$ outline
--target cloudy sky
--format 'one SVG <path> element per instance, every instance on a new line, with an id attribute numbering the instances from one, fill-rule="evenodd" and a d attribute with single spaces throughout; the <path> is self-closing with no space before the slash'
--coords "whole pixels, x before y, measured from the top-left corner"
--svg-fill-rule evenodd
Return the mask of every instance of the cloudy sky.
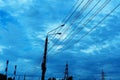
<path id="1" fill-rule="evenodd" d="M 48 44 L 47 67 L 46 78 L 51 77 L 49 76 L 61 78 L 64 76 L 64 71 L 66 63 L 70 64 L 69 65 L 69 75 L 73 75 L 74 80 L 83 79 L 87 80 L 91 80 L 95 79 L 100 80 L 100 74 L 103 68 L 106 76 L 106 80 L 113 79 L 111 80 L 116 80 L 120 79 L 119 74 L 120 76 L 120 70 L 119 72 L 120 66 L 120 26 L 119 28 L 120 22 L 120 7 L 117 5 L 120 5 L 120 0 L 64 0 L 0 0 L 0 73 L 5 73 L 6 60 L 10 60 L 9 65 L 8 73 L 9 75 L 13 74 L 14 69 L 14 65 L 17 65 L 17 75 L 28 75 L 28 80 L 34 80 L 32 79 L 38 80 L 38 76 L 41 76 L 41 66 L 42 58 L 44 51 L 44 44 L 47 33 L 52 30 L 64 24 L 64 26 L 57 29 L 49 33 L 48 37 L 49 39 Z M 63 34 L 59 35 L 49 35 L 54 34 L 59 32 Z M 74 13 L 71 17 L 72 11 Z M 29 75 L 33 76 L 35 77 L 30 77 Z"/>

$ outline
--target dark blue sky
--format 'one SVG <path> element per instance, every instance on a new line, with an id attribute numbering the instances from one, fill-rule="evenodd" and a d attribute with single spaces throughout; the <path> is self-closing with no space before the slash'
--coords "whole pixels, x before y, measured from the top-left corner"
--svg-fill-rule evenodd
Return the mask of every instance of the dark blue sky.
<path id="1" fill-rule="evenodd" d="M 89 0 L 83 0 L 83 2 L 76 11 L 75 13 L 65 25 L 64 27 L 50 33 L 52 34 L 57 32 L 61 32 L 63 34 L 54 36 L 49 34 L 48 54 L 47 59 L 47 69 L 46 78 L 51 76 L 56 77 L 60 77 L 60 78 L 64 76 L 64 70 L 66 62 L 69 64 L 69 75 L 73 75 L 73 77 L 77 80 L 80 78 L 82 79 L 93 80 L 93 77 L 100 80 L 100 75 L 102 68 L 105 71 L 107 80 L 110 78 L 113 80 L 119 80 L 120 70 L 119 72 L 120 66 L 120 26 L 119 28 L 120 22 L 120 7 L 116 8 L 116 10 L 107 17 L 103 22 L 98 25 L 97 24 L 120 3 L 120 0 L 108 0 L 92 0 L 86 8 L 82 8 Z M 13 75 L 14 65 L 17 65 L 17 75 L 37 75 L 41 76 L 41 67 L 42 57 L 44 49 L 44 43 L 47 32 L 63 24 L 62 20 L 67 16 L 68 16 L 72 13 L 68 11 L 70 11 L 72 7 L 78 0 L 0 0 L 0 73 L 5 73 L 6 60 L 10 60 L 9 66 L 8 73 Z M 103 4 L 105 1 L 109 2 L 102 10 L 95 15 L 95 14 Z M 91 30 L 96 24 L 98 26 L 83 38 L 81 37 Z M 94 4 L 98 5 L 88 15 L 86 14 L 96 5 Z M 76 6 L 79 5 L 82 0 L 79 0 Z M 75 17 L 79 12 L 80 16 L 77 16 L 76 20 Z M 33 80 L 31 77 L 29 80 Z"/>

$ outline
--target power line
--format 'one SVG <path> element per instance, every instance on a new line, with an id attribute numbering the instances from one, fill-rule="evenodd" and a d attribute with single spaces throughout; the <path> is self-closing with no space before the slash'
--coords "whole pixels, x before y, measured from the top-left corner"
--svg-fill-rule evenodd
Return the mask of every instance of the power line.
<path id="1" fill-rule="evenodd" d="M 120 4 L 118 4 L 115 8 L 108 13 L 102 20 L 98 22 L 99 23 L 94 26 L 95 27 L 90 28 L 92 29 L 90 30 L 85 34 L 79 38 L 79 40 L 75 43 L 78 43 L 81 39 L 85 37 L 96 28 L 99 26 L 97 25 L 100 25 L 109 15 L 110 17 L 110 14 L 114 12 L 119 6 L 120 8 Z M 68 46 L 67 49 L 68 49 L 73 46 Z"/>
<path id="2" fill-rule="evenodd" d="M 58 27 L 54 29 L 49 32 L 48 32 L 48 34 L 54 31 L 56 32 L 57 29 L 58 31 L 62 30 L 65 25 L 70 19 L 76 11 L 84 1 L 84 0 L 81 1 L 80 3 L 78 4 L 78 6 L 75 8 L 76 5 L 77 5 L 77 4 L 80 0 L 79 0 L 73 6 L 70 11 L 68 12 L 71 13 L 70 15 L 65 17 L 62 22 L 65 22 L 63 24 Z M 54 39 L 56 35 L 55 35 L 52 38 Z M 74 11 L 72 12 L 72 10 Z M 65 19 L 67 19 L 65 20 Z M 74 9 L 75 8 L 75 9 Z M 71 12 L 72 12 L 72 13 Z M 54 46 L 54 45 L 53 45 Z"/>
<path id="3" fill-rule="evenodd" d="M 75 36 L 75 33 L 77 35 L 79 33 L 83 30 L 86 25 L 87 27 L 87 24 L 91 21 L 92 21 L 93 18 L 106 6 L 110 1 L 111 0 L 106 0 L 101 6 L 100 8 L 95 11 L 95 13 L 90 16 L 87 20 L 87 21 L 84 22 L 84 26 L 80 28 L 81 29 L 77 31 L 72 33 L 72 34 L 70 33 L 71 34 L 68 39 L 71 39 L 68 41 L 67 42 L 68 45 L 73 39 L 73 35 Z M 82 21 L 79 21 L 81 22 L 77 25 L 79 26 Z M 76 29 L 73 30 L 77 30 L 77 26 Z"/>
<path id="4" fill-rule="evenodd" d="M 67 23 L 67 22 L 72 16 L 79 7 L 81 3 L 82 3 L 84 0 L 81 1 L 81 3 L 75 8 L 75 6 L 77 5 L 78 2 L 79 2 L 79 0 L 77 2 L 76 1 L 72 8 L 70 9 L 69 13 L 71 13 L 69 16 L 68 15 L 66 17 L 64 17 L 64 19 L 62 20 L 62 22 L 65 22 L 63 24 L 57 27 L 58 27 L 48 32 L 48 34 L 60 28 L 65 25 L 65 23 Z M 75 10 L 72 12 L 72 10 L 75 8 Z M 72 12 L 72 13 L 71 12 Z"/>
<path id="5" fill-rule="evenodd" d="M 85 25 L 93 18 L 106 6 L 111 0 L 106 0 L 103 5 L 100 6 L 103 6 L 98 9 L 97 10 L 93 15 L 94 16 L 89 17 L 86 21 L 87 22 L 83 24 Z"/>
<path id="6" fill-rule="evenodd" d="M 103 5 L 107 3 L 107 0 L 101 6 L 103 6 L 103 7 L 100 7 L 99 9 L 96 10 L 96 12 L 94 14 L 91 15 L 91 17 L 88 18 L 87 20 L 91 21 L 100 12 L 100 9 L 103 9 L 105 7 Z M 69 39 L 68 36 L 64 38 L 64 40 L 63 41 L 65 41 L 66 38 L 68 38 Z M 84 27 L 80 28 L 80 30 L 79 31 L 82 31 L 82 30 Z M 68 44 L 70 41 L 72 41 L 72 39 L 69 40 L 67 43 Z M 70 36 L 70 38 L 73 38 L 73 35 Z M 73 30 L 74 32 L 73 33 L 76 34 L 74 33 L 75 32 L 75 30 Z M 82 20 L 85 19 L 83 18 Z M 87 23 L 89 23 L 88 21 Z M 71 34 L 72 32 L 70 33 Z M 90 20 L 90 19 L 92 19 Z M 77 27 L 76 28 L 77 29 Z M 95 14 L 96 13 L 96 14 Z M 91 18 L 92 17 L 92 18 Z M 80 24 L 80 23 L 79 23 Z M 75 29 L 75 28 L 74 28 Z M 78 32 L 77 32 L 78 33 Z M 58 47 L 57 47 L 58 48 Z"/>
<path id="7" fill-rule="evenodd" d="M 99 3 L 101 0 L 99 0 L 91 9 L 87 14 L 83 17 L 82 18 L 79 22 L 79 24 L 90 14 Z M 72 32 L 66 37 L 72 37 L 72 35 L 69 35 L 72 34 Z M 74 31 L 78 29 L 79 28 L 77 27 L 72 30 Z M 74 32 L 73 31 L 73 33 L 74 33 Z"/>
<path id="8" fill-rule="evenodd" d="M 92 1 L 93 0 L 88 0 L 87 2 L 82 8 L 79 12 L 75 17 L 75 19 L 73 19 L 73 20 L 70 25 L 70 26 L 68 26 L 62 33 L 61 37 L 63 37 L 63 33 L 65 33 L 70 27 L 71 26 L 74 25 L 73 24 L 81 15 L 90 4 Z M 49 52 L 50 50 L 55 44 L 48 50 Z M 57 42 L 58 41 L 54 42 L 57 43 Z"/>
<path id="9" fill-rule="evenodd" d="M 56 28 L 48 32 L 48 35 L 49 33 L 52 32 L 62 27 L 63 26 L 68 22 L 69 19 L 72 17 L 75 12 L 83 2 L 84 0 L 81 1 L 80 4 L 75 8 L 76 5 L 77 5 L 77 3 L 81 0 L 79 0 L 73 5 L 73 7 L 70 9 L 69 13 L 71 13 L 70 15 L 69 14 L 66 17 L 65 16 L 62 22 L 65 22 L 61 25 Z M 72 12 L 72 10 L 74 11 Z M 75 9 L 74 9 L 75 8 Z M 72 12 L 72 13 L 71 12 Z M 69 15 L 69 16 L 68 16 Z"/>
<path id="10" fill-rule="evenodd" d="M 73 11 L 76 6 L 80 0 L 77 0 L 72 7 L 68 13 L 68 15 L 66 15 L 64 19 L 63 18 L 62 22 L 66 22 L 66 21 L 69 16 L 68 17 L 69 13 L 73 12 L 71 11 L 75 12 Z M 70 15 L 71 16 L 73 13 Z M 84 0 L 82 0 L 82 1 L 83 1 Z"/>
<path id="11" fill-rule="evenodd" d="M 81 5 L 84 1 L 85 0 L 82 0 L 79 4 L 74 10 L 70 16 L 66 19 L 64 24 L 68 22 L 69 20 L 73 15 L 76 11 Z M 78 0 L 76 4 L 80 1 Z M 75 7 L 75 6 L 74 5 L 74 7 Z"/>
<path id="12" fill-rule="evenodd" d="M 81 9 L 75 17 L 75 20 L 74 18 L 69 27 L 73 25 L 76 20 L 80 17 L 85 10 L 86 8 L 87 10 L 87 7 L 91 4 L 93 0 L 88 0 L 88 1 Z M 68 27 L 67 30 L 69 29 Z"/>

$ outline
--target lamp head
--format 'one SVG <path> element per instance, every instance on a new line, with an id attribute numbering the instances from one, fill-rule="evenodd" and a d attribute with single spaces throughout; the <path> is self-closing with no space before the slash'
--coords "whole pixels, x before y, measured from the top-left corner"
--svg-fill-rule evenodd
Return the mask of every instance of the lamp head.
<path id="1" fill-rule="evenodd" d="M 63 33 L 57 33 L 55 34 L 61 35 Z"/>

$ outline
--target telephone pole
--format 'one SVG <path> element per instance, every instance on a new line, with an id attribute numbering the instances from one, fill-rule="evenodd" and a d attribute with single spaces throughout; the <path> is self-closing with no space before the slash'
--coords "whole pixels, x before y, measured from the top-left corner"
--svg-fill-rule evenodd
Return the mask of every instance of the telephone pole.
<path id="1" fill-rule="evenodd" d="M 56 33 L 52 34 L 47 34 L 45 41 L 44 53 L 43 58 L 42 65 L 41 63 L 42 75 L 41 80 L 45 80 L 45 75 L 46 71 L 47 67 L 46 69 L 46 63 L 47 53 L 48 41 L 48 35 L 52 35 L 59 34 L 60 35 L 62 33 Z"/>
<path id="2" fill-rule="evenodd" d="M 46 68 L 46 60 L 47 50 L 48 40 L 48 36 L 47 34 L 45 41 L 45 46 L 44 50 L 43 61 L 41 65 L 42 69 L 42 75 L 41 80 L 45 80 L 45 76 Z"/>

